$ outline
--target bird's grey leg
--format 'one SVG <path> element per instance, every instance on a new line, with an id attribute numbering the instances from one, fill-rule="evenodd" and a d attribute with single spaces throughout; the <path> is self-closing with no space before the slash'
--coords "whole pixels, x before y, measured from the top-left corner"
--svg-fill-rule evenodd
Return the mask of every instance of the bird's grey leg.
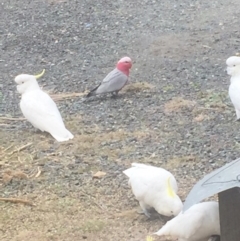
<path id="1" fill-rule="evenodd" d="M 240 121 L 240 112 L 237 108 L 236 110 L 235 108 L 237 119 L 236 121 Z"/>
<path id="2" fill-rule="evenodd" d="M 118 95 L 118 91 L 115 91 L 111 93 L 113 98 L 116 98 Z"/>
<path id="3" fill-rule="evenodd" d="M 114 91 L 113 93 L 112 91 L 112 95 L 116 96 L 117 94 L 118 96 L 118 91 Z"/>
<path id="4" fill-rule="evenodd" d="M 214 235 L 212 236 L 207 240 L 210 241 L 220 241 L 220 236 L 218 235 Z"/>
<path id="5" fill-rule="evenodd" d="M 147 210 L 146 206 L 143 202 L 139 201 L 140 206 L 142 210 L 143 211 L 137 212 L 141 214 L 144 213 L 149 219 L 150 217 L 150 215 L 148 211 Z"/>

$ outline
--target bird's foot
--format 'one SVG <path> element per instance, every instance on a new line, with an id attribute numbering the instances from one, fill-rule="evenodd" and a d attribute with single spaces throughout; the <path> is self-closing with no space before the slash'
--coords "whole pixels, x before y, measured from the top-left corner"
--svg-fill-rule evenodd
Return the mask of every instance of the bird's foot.
<path id="1" fill-rule="evenodd" d="M 147 217 L 150 218 L 151 216 L 149 212 L 145 209 L 144 210 L 142 209 L 138 209 L 137 212 L 139 214 L 143 214 Z"/>
<path id="2" fill-rule="evenodd" d="M 220 241 L 220 236 L 218 235 L 214 235 L 212 236 L 207 240 L 210 241 Z"/>
<path id="3" fill-rule="evenodd" d="M 117 98 L 118 96 L 118 92 L 114 91 L 116 92 L 112 92 L 112 96 L 110 97 L 114 98 Z"/>

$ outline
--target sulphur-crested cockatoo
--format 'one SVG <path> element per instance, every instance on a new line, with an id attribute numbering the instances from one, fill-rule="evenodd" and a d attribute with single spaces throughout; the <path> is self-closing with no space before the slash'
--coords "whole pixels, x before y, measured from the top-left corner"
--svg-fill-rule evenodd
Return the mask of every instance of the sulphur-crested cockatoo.
<path id="1" fill-rule="evenodd" d="M 36 79 L 40 78 L 44 74 L 45 70 L 40 74 L 35 76 L 26 74 L 21 74 L 15 77 L 15 81 L 17 84 L 17 88 L 18 92 L 22 95 L 20 103 L 20 107 L 22 112 L 25 117 L 34 127 L 43 131 L 49 132 L 57 141 L 61 142 L 66 141 L 75 137 L 66 129 L 64 124 L 60 113 L 55 103 L 48 94 L 41 90 Z"/>
<path id="2" fill-rule="evenodd" d="M 160 214 L 166 216 L 175 216 L 181 211 L 183 206 L 182 202 L 177 194 L 178 189 L 176 180 L 172 174 L 168 171 L 162 168 L 152 166 L 138 163 L 132 163 L 132 167 L 122 172 L 129 177 L 129 182 L 128 182 L 131 187 L 132 191 L 136 198 L 139 202 L 140 206 L 147 217 L 151 217 L 147 209 L 153 208 Z"/>
<path id="3" fill-rule="evenodd" d="M 240 57 L 234 56 L 230 57 L 229 57 L 226 62 L 227 66 L 227 72 L 231 77 L 229 89 L 229 95 L 232 102 L 234 106 L 236 112 L 237 120 L 240 120 Z"/>
<path id="4" fill-rule="evenodd" d="M 178 241 L 208 241 L 212 235 L 220 235 L 219 207 L 217 202 L 211 201 L 213 202 L 207 202 L 199 203 L 194 205 L 184 212 L 182 212 L 171 220 L 166 223 L 159 231 L 154 234 L 161 236 L 170 236 L 173 238 L 177 238 Z"/>

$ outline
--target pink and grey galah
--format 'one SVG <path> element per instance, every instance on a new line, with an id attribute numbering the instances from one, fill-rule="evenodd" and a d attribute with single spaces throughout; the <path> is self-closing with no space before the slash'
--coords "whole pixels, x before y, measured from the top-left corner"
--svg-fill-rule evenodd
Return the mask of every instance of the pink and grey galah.
<path id="1" fill-rule="evenodd" d="M 128 57 L 122 57 L 118 62 L 115 69 L 108 74 L 99 85 L 88 93 L 87 97 L 93 96 L 95 95 L 107 93 L 112 93 L 116 96 L 120 90 L 128 83 L 129 77 L 129 73 L 130 69 L 132 66 L 132 60 Z"/>

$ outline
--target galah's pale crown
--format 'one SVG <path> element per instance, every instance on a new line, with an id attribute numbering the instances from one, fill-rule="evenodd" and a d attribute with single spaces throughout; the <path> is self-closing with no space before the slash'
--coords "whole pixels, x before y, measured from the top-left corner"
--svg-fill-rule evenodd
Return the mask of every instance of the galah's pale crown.
<path id="1" fill-rule="evenodd" d="M 240 57 L 234 56 L 230 57 L 229 57 L 226 62 L 227 66 L 227 73 L 232 76 L 236 76 L 240 75 Z"/>
<path id="2" fill-rule="evenodd" d="M 127 63 L 131 63 L 132 62 L 131 58 L 127 57 L 125 57 L 121 58 L 118 62 L 118 63 L 122 62 L 120 63 L 126 62 Z"/>
<path id="3" fill-rule="evenodd" d="M 17 89 L 20 94 L 22 94 L 29 90 L 38 89 L 39 89 L 39 86 L 36 79 L 40 78 L 44 74 L 45 70 L 43 70 L 41 74 L 37 75 L 35 75 L 21 74 L 15 77 L 15 81 L 17 84 Z"/>

